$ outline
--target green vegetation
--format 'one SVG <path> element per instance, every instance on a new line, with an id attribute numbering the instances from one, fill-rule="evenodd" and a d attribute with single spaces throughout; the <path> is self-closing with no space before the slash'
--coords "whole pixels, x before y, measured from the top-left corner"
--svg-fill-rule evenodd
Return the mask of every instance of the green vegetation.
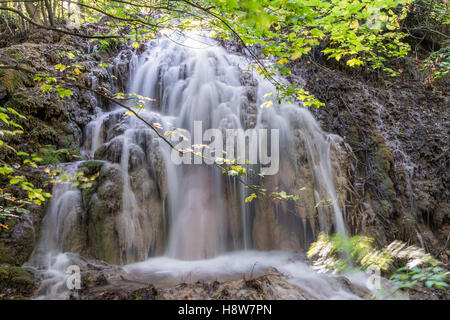
<path id="1" fill-rule="evenodd" d="M 138 51 L 147 40 L 156 38 L 161 30 L 180 32 L 195 29 L 206 30 L 219 41 L 235 41 L 248 50 L 253 70 L 270 80 L 278 90 L 276 100 L 281 101 L 300 101 L 306 106 L 319 108 L 325 105 L 298 84 L 283 82 L 276 75 L 288 76 L 295 65 L 303 60 L 315 63 L 314 56 L 323 57 L 343 70 L 377 75 L 382 78 L 403 76 L 402 66 L 407 58 L 415 60 L 416 69 L 423 74 L 423 81 L 428 85 L 448 77 L 450 69 L 449 15 L 448 1 L 434 0 L 205 0 L 194 1 L 184 0 L 160 1 L 154 0 L 132 1 L 55 1 L 24 1 L 0 1 L 0 28 L 6 44 L 16 43 L 15 34 L 31 34 L 34 28 L 94 41 L 100 49 L 101 58 L 120 43 L 125 44 Z M 441 267 L 439 262 L 421 249 L 396 241 L 381 249 L 375 249 L 370 237 L 321 234 L 308 251 L 308 256 L 313 262 L 313 268 L 321 272 L 344 272 L 355 268 L 366 270 L 375 266 L 396 283 L 395 289 L 422 287 L 448 290 L 448 271 Z M 49 176 L 51 183 L 70 183 L 81 189 L 90 189 L 100 173 L 88 174 L 82 171 L 70 177 L 57 170 L 40 167 L 60 163 L 72 151 L 47 145 L 35 153 L 16 149 L 8 142 L 10 138 L 25 133 L 19 122 L 28 120 L 13 108 L 0 106 L 0 149 L 13 153 L 14 159 L 0 160 L 0 178 L 3 184 L 0 190 L 0 222 L 29 212 L 26 207 L 33 204 L 41 205 L 52 196 L 37 187 L 18 171 L 27 168 L 41 170 Z M 59 57 L 67 60 L 63 63 L 55 63 L 52 70 L 35 70 L 19 63 L 13 55 L 0 60 L 0 89 L 5 87 L 5 95 L 28 83 L 28 75 L 43 93 L 53 93 L 58 99 L 72 99 L 75 87 L 83 93 L 90 92 L 127 109 L 126 114 L 135 116 L 153 130 L 165 143 L 174 148 L 168 139 L 177 129 L 163 132 L 160 124 L 147 122 L 138 113 L 150 98 L 108 91 L 104 88 L 92 89 L 80 84 L 87 70 L 79 61 L 83 54 L 75 50 L 58 52 Z M 252 172 L 246 167 L 230 162 L 220 167 L 222 173 L 241 181 L 250 191 L 244 201 L 249 204 L 260 196 L 270 196 L 272 200 L 298 201 L 300 194 L 288 194 L 282 190 L 267 191 L 259 186 L 246 184 L 247 176 Z M 393 156 L 386 145 L 380 143 L 376 156 L 376 163 L 383 173 L 378 176 L 388 191 L 394 190 L 394 185 L 389 176 Z M 390 203 L 386 200 L 379 200 L 380 212 L 390 212 Z M 97 61 L 95 68 L 107 73 L 107 61 Z M 26 273 L 13 276 L 27 285 Z M 273 104 L 272 99 L 260 104 L 260 108 L 270 108 Z M 323 200 L 316 207 L 329 204 L 329 200 Z M 196 153 L 192 149 L 179 152 Z M 18 188 L 20 196 L 12 195 Z M 0 229 L 9 227 L 0 223 Z"/>
<path id="2" fill-rule="evenodd" d="M 320 272 L 332 272 L 336 273 L 345 272 L 350 272 L 353 270 L 374 270 L 374 268 L 381 271 L 383 275 L 388 277 L 395 282 L 393 289 L 396 290 L 407 288 L 411 288 L 422 286 L 429 288 L 433 287 L 442 290 L 449 290 L 448 278 L 450 272 L 441 267 L 441 263 L 430 255 L 424 252 L 424 250 L 415 246 L 409 246 L 405 243 L 398 241 L 394 241 L 389 245 L 379 250 L 373 247 L 374 239 L 369 237 L 356 235 L 357 236 L 348 237 L 339 234 L 329 235 L 323 233 L 319 235 L 318 240 L 311 245 L 307 254 L 308 258 L 312 260 L 314 269 Z"/>
<path id="3" fill-rule="evenodd" d="M 424 41 L 431 41 L 433 48 L 420 66 L 428 82 L 446 75 L 450 65 L 449 60 L 448 27 L 449 21 L 448 4 L 441 1 L 425 0 L 271 0 L 205 0 L 193 2 L 188 0 L 166 1 L 145 0 L 141 1 L 49 1 L 42 2 L 38 1 L 2 1 L 0 9 L 5 27 L 24 31 L 36 28 L 51 30 L 77 37 L 97 40 L 101 50 L 109 50 L 120 41 L 138 49 L 140 43 L 155 37 L 161 29 L 180 31 L 198 28 L 212 30 L 211 35 L 224 40 L 238 40 L 252 55 L 254 68 L 274 83 L 278 89 L 278 100 L 295 98 L 308 106 L 319 107 L 325 105 L 296 84 L 282 83 L 274 77 L 276 73 L 289 74 L 291 63 L 303 58 L 309 59 L 312 52 L 316 50 L 348 68 L 382 71 L 387 75 L 396 76 L 403 71 L 392 67 L 391 61 L 400 59 L 408 54 L 412 43 L 416 49 Z M 59 63 L 54 66 L 55 70 L 52 74 L 34 74 L 34 80 L 38 82 L 42 91 L 55 91 L 61 99 L 73 96 L 72 87 L 88 90 L 76 84 L 85 69 L 76 62 L 79 52 L 61 52 L 74 63 L 68 65 Z M 1 173 L 9 178 L 11 184 L 20 183 L 23 189 L 29 192 L 29 200 L 42 204 L 47 195 L 19 176 L 14 176 L 11 165 L 4 163 Z M 13 79 L 8 86 L 9 91 L 24 81 L 13 75 L 31 71 L 15 65 L 13 61 L 0 61 L 4 80 Z M 52 164 L 59 162 L 66 150 L 55 150 L 48 147 L 42 149 L 43 159 L 30 154 L 23 164 L 33 165 L 37 162 Z M 11 115 L 21 117 L 13 108 L 0 108 L 0 118 L 10 129 L 1 129 L 2 136 L 21 134 L 22 127 L 10 119 Z M 231 164 L 222 168 L 225 174 L 241 178 L 248 174 L 244 167 Z M 97 31 L 85 32 L 67 29 L 64 25 L 89 23 L 97 26 Z M 115 93 L 112 97 L 103 92 L 101 96 L 113 100 L 128 101 L 131 97 L 124 97 L 122 93 Z M 276 199 L 295 199 L 298 195 L 289 195 L 278 191 L 272 196 Z M 256 192 L 246 198 L 247 203 L 266 191 L 247 185 Z M 271 58 L 274 63 L 268 64 L 254 51 L 258 46 L 264 58 Z M 0 148 L 11 148 L 5 141 L 0 140 Z M 271 100 L 260 107 L 270 107 Z M 159 134 L 163 140 L 170 144 L 163 134 Z M 155 125 L 147 124 L 157 132 Z M 99 67 L 108 66 L 103 61 Z M 133 109 L 127 111 L 137 116 Z M 143 107 L 140 102 L 135 107 Z"/>
<path id="4" fill-rule="evenodd" d="M 397 272 L 389 278 L 396 282 L 395 289 L 409 288 L 420 285 L 424 285 L 428 288 L 434 287 L 441 290 L 448 290 L 450 287 L 450 285 L 446 282 L 450 272 L 440 267 L 410 268 L 406 266 L 397 270 Z"/>
<path id="5" fill-rule="evenodd" d="M 0 148 L 7 148 L 13 151 L 17 156 L 22 158 L 22 164 L 15 163 L 13 168 L 13 166 L 2 161 L 0 168 L 0 178 L 8 180 L 10 186 L 19 185 L 26 192 L 27 196 L 26 198 L 16 198 L 11 193 L 0 188 L 0 196 L 7 205 L 0 205 L 0 217 L 13 217 L 18 214 L 28 213 L 28 210 L 22 207 L 32 203 L 39 205 L 46 201 L 46 199 L 51 197 L 51 195 L 45 192 L 40 188 L 36 188 L 31 182 L 27 181 L 25 176 L 15 174 L 15 168 L 17 169 L 23 166 L 37 167 L 37 163 L 43 160 L 35 154 L 30 154 L 22 151 L 18 151 L 9 145 L 5 141 L 0 139 Z M 23 133 L 23 127 L 13 121 L 11 117 L 17 117 L 25 120 L 26 118 L 13 109 L 0 107 L 0 118 L 6 125 L 8 129 L 0 129 L 0 137 L 7 136 L 15 136 Z M 8 228 L 8 226 L 0 223 L 0 227 L 4 228 Z"/>

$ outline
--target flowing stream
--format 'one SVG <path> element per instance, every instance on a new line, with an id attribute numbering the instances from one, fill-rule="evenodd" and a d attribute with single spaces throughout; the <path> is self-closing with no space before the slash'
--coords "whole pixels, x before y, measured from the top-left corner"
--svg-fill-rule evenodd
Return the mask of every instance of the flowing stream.
<path id="1" fill-rule="evenodd" d="M 135 109 L 140 116 L 171 138 L 174 128 L 182 129 L 194 138 L 191 144 L 209 144 L 213 140 L 205 141 L 195 132 L 194 123 L 201 123 L 202 131 L 213 128 L 224 132 L 228 129 L 277 129 L 279 140 L 271 140 L 272 156 L 273 162 L 279 156 L 278 173 L 263 177 L 257 175 L 265 165 L 259 164 L 242 164 L 252 174 L 241 179 L 248 184 L 257 184 L 265 188 L 269 197 L 254 200 L 250 204 L 244 201 L 252 192 L 234 177 L 228 176 L 215 166 L 202 163 L 197 156 L 192 164 L 174 164 L 172 150 L 144 123 L 118 106 L 111 106 L 86 127 L 83 152 L 89 160 L 63 165 L 66 176 L 75 176 L 81 170 L 89 186 L 80 189 L 67 183 L 55 185 L 49 210 L 43 224 L 41 239 L 29 263 L 44 273 L 42 298 L 63 297 L 67 292 L 64 286 L 66 268 L 80 260 L 79 256 L 102 260 L 115 265 L 123 265 L 126 272 L 144 275 L 163 273 L 179 277 L 195 271 L 199 278 L 208 275 L 238 275 L 249 271 L 257 263 L 263 268 L 276 267 L 281 271 L 291 275 L 293 283 L 308 287 L 315 298 L 353 298 L 357 297 L 341 288 L 326 290 L 327 277 L 311 271 L 303 261 L 291 259 L 292 252 L 305 251 L 320 231 L 345 233 L 345 218 L 342 212 L 342 201 L 336 189 L 336 149 L 341 141 L 340 137 L 324 133 L 309 111 L 297 103 L 277 103 L 275 86 L 251 69 L 246 57 L 230 54 L 212 39 L 198 34 L 190 34 L 172 39 L 165 37 L 151 41 L 143 54 L 133 54 L 129 62 L 130 76 L 127 92 L 151 98 L 141 101 L 137 98 L 128 106 L 143 105 L 146 109 Z M 270 194 L 282 191 L 299 197 L 299 201 L 271 199 Z M 259 107 L 272 100 L 270 108 Z"/>

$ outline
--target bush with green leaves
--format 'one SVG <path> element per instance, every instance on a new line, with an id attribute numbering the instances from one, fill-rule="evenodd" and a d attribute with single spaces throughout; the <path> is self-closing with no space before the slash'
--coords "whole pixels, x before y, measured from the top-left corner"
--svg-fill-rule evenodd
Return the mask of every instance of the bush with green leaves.
<path id="1" fill-rule="evenodd" d="M 22 159 L 22 163 L 9 164 L 3 161 L 0 164 L 0 178 L 8 182 L 9 186 L 19 185 L 22 190 L 26 192 L 27 197 L 23 198 L 19 198 L 15 196 L 10 192 L 0 188 L 0 218 L 0 222 L 4 219 L 10 217 L 17 217 L 18 214 L 25 214 L 30 212 L 24 207 L 30 204 L 42 205 L 52 195 L 47 193 L 40 188 L 36 188 L 25 176 L 16 174 L 16 169 L 26 166 L 37 168 L 37 163 L 44 160 L 34 153 L 30 153 L 18 151 L 4 140 L 0 140 L 0 149 L 5 148 L 13 151 L 17 157 Z M 12 120 L 13 116 L 25 120 L 26 118 L 13 109 L 0 107 L 0 118 L 3 128 L 0 127 L 0 137 L 5 137 L 23 134 L 23 128 L 19 124 Z M 7 225 L 0 223 L 1 228 L 7 228 Z"/>
<path id="2" fill-rule="evenodd" d="M 396 290 L 404 288 L 412 288 L 418 286 L 423 286 L 423 285 L 427 288 L 432 288 L 434 287 L 441 290 L 449 290 L 450 287 L 448 283 L 449 282 L 448 277 L 450 275 L 450 271 L 438 266 L 434 267 L 428 267 L 420 268 L 418 267 L 410 268 L 407 266 L 398 269 L 396 273 L 392 275 L 390 279 L 396 282 L 394 289 Z"/>
<path id="3" fill-rule="evenodd" d="M 447 41 L 444 47 L 437 51 L 430 54 L 430 55 L 424 62 L 421 68 L 422 72 L 430 82 L 436 79 L 442 78 L 448 74 L 450 70 L 450 41 Z"/>
<path id="4" fill-rule="evenodd" d="M 39 150 L 42 157 L 42 162 L 40 162 L 44 165 L 48 165 L 61 163 L 64 159 L 64 157 L 70 155 L 70 150 L 68 149 L 56 149 L 56 147 L 52 145 L 47 145 Z"/>
<path id="5" fill-rule="evenodd" d="M 385 247 L 378 250 L 373 247 L 373 238 L 358 235 L 350 237 L 340 234 L 328 235 L 322 232 L 315 243 L 313 243 L 307 253 L 307 257 L 312 260 L 312 268 L 317 271 L 322 273 L 329 272 L 338 273 L 351 271 L 355 269 L 367 270 L 375 266 L 378 269 L 382 271 L 385 276 L 392 275 L 391 279 L 396 283 L 393 289 L 410 288 L 416 286 L 424 285 L 428 288 L 434 287 L 443 290 L 448 289 L 447 278 L 449 272 L 442 268 L 440 262 L 427 253 L 421 248 L 416 247 L 397 240 Z"/>

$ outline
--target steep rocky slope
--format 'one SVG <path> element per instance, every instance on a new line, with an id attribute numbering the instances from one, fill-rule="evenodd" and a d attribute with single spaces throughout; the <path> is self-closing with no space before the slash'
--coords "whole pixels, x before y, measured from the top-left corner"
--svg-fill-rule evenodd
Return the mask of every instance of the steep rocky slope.
<path id="1" fill-rule="evenodd" d="M 72 88 L 73 96 L 69 99 L 62 99 L 55 93 L 48 92 L 44 93 L 40 90 L 40 83 L 33 81 L 36 73 L 53 73 L 53 65 L 77 63 L 82 67 L 81 84 L 90 87 L 102 85 L 108 88 L 112 82 L 104 69 L 98 67 L 99 61 L 117 54 L 117 47 L 102 51 L 91 48 L 89 43 L 69 36 L 51 32 L 34 31 L 25 42 L 0 49 L 0 60 L 2 65 L 13 65 L 19 69 L 0 69 L 0 105 L 5 108 L 13 108 L 27 119 L 14 118 L 15 121 L 23 127 L 23 134 L 1 138 L 18 151 L 37 154 L 45 160 L 39 164 L 51 165 L 61 161 L 75 161 L 81 158 L 80 150 L 84 127 L 105 103 L 89 93 L 82 93 L 76 88 Z M 23 283 L 31 279 L 28 271 L 17 268 L 29 259 L 38 238 L 40 225 L 48 204 L 40 206 L 32 204 L 25 207 L 31 212 L 17 218 L 9 217 L 0 221 L 9 228 L 0 230 L 0 274 L 5 281 L 1 281 L 0 293 L 15 294 L 31 292 L 28 283 L 24 291 Z M 39 167 L 20 166 L 22 160 L 11 149 L 1 148 L 0 161 L 15 164 L 15 175 L 24 176 L 37 188 L 42 188 L 47 192 L 51 192 L 50 177 Z M 11 194 L 17 198 L 26 198 L 26 193 L 17 185 L 9 185 L 7 179 L 0 177 L 1 192 Z M 51 145 L 50 150 L 67 150 L 59 155 L 47 151 Z M 3 207 L 8 205 L 2 196 L 0 200 Z M 13 287 L 23 288 L 16 292 Z M 3 121 L 0 127 L 5 128 Z"/>
<path id="2" fill-rule="evenodd" d="M 448 92 L 448 78 L 432 87 L 425 86 L 420 75 L 414 67 L 404 66 L 404 74 L 401 78 L 370 81 L 364 79 L 363 75 L 337 70 L 320 55 L 315 63 L 306 62 L 301 65 L 294 66 L 293 74 L 300 74 L 305 80 L 305 87 L 327 105 L 313 111 L 321 123 L 324 130 L 338 134 L 350 145 L 356 157 L 353 162 L 354 170 L 352 177 L 354 191 L 348 198 L 346 220 L 353 234 L 367 234 L 374 237 L 381 245 L 397 239 L 423 246 L 441 260 L 448 262 L 449 256 L 450 217 L 449 164 L 450 104 Z"/>

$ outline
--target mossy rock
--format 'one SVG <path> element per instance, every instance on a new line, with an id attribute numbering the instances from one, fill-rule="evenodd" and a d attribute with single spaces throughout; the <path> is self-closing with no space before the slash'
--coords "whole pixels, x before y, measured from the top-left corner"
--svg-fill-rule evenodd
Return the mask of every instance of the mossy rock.
<path id="1" fill-rule="evenodd" d="M 17 219 L 15 218 L 8 219 L 1 223 L 8 225 L 8 229 L 0 231 L 0 264 L 9 264 L 19 266 L 27 261 L 33 250 L 35 243 L 35 237 L 33 227 L 26 219 L 21 217 Z"/>
<path id="2" fill-rule="evenodd" d="M 25 85 L 26 84 L 30 84 L 30 80 L 29 79 L 25 73 L 18 70 L 10 69 L 6 69 L 1 71 L 0 72 L 0 85 L 6 88 L 10 95 L 11 94 L 16 90 L 14 89 L 16 89 Z"/>
<path id="3" fill-rule="evenodd" d="M 82 162 L 79 166 L 79 169 L 83 171 L 85 175 L 93 175 L 99 172 L 102 168 L 104 164 L 104 161 L 92 160 Z"/>
<path id="4" fill-rule="evenodd" d="M 379 168 L 384 171 L 388 172 L 391 168 L 391 163 L 393 163 L 393 159 L 391 151 L 388 148 L 385 144 L 381 144 L 383 145 L 380 145 L 376 153 L 376 161 L 378 168 Z"/>
<path id="5" fill-rule="evenodd" d="M 15 260 L 12 254 L 11 246 L 9 245 L 8 240 L 10 237 L 13 230 L 15 224 L 15 220 L 13 219 L 6 219 L 8 220 L 1 221 L 1 223 L 8 226 L 8 229 L 0 229 L 0 264 L 11 264 L 16 265 Z"/>
<path id="6" fill-rule="evenodd" d="M 34 239 L 33 234 L 30 233 L 9 242 L 4 240 L 0 240 L 0 263 L 5 263 L 14 265 L 19 266 L 26 262 L 31 254 L 35 243 Z"/>
<path id="7" fill-rule="evenodd" d="M 383 217 L 388 218 L 391 216 L 391 211 L 392 213 L 393 208 L 392 204 L 388 201 L 384 200 L 373 200 L 372 202 L 373 210 L 379 214 L 381 214 Z"/>
<path id="8" fill-rule="evenodd" d="M 2 242 L 0 242 L 0 263 L 11 264 L 15 264 L 14 258 L 12 257 L 10 248 L 4 243 Z"/>
<path id="9" fill-rule="evenodd" d="M 359 138 L 359 134 L 357 126 L 352 126 L 351 129 L 346 136 L 346 142 L 348 142 L 352 148 L 356 148 L 358 147 L 360 143 Z"/>
<path id="10" fill-rule="evenodd" d="M 15 297 L 22 296 L 27 296 L 31 294 L 35 286 L 31 273 L 27 270 L 23 268 L 19 267 L 11 266 L 2 266 L 0 269 L 0 293 Z"/>

